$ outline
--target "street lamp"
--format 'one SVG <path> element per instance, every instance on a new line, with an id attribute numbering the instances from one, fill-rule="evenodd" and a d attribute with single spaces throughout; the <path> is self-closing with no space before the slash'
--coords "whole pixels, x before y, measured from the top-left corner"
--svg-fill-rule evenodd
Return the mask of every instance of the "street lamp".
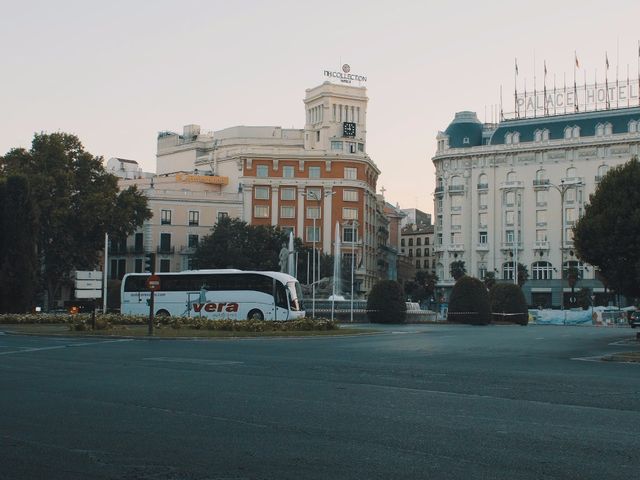
<path id="1" fill-rule="evenodd" d="M 581 180 L 568 182 L 561 178 L 560 185 L 556 185 L 550 182 L 549 185 L 556 189 L 560 193 L 561 205 L 560 203 L 561 215 L 561 222 L 560 226 L 561 230 L 560 241 L 560 251 L 561 255 L 560 258 L 561 262 L 560 269 L 560 279 L 561 301 L 561 308 L 564 312 L 564 287 L 563 283 L 564 277 L 564 230 L 565 226 L 564 213 L 564 198 L 566 193 L 570 188 L 579 187 L 584 185 Z M 566 311 L 565 313 L 565 324 L 566 322 Z"/>
<path id="2" fill-rule="evenodd" d="M 355 244 L 357 233 L 357 229 L 359 225 L 358 220 L 353 220 L 351 223 L 351 285 L 350 308 L 350 322 L 353 323 L 353 314 L 354 292 L 354 281 L 355 259 Z"/>

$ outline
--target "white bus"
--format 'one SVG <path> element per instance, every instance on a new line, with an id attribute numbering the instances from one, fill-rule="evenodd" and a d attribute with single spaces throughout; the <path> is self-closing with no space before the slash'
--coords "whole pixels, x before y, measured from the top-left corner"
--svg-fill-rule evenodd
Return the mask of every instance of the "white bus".
<path id="1" fill-rule="evenodd" d="M 287 320 L 305 317 L 300 286 L 296 279 L 290 275 L 278 272 L 245 271 L 230 269 L 222 270 L 198 270 L 169 273 L 159 273 L 160 285 L 154 296 L 154 315 L 195 317 L 200 316 L 212 319 L 228 319 L 239 320 L 252 318 L 272 320 Z M 121 288 L 121 313 L 132 315 L 148 315 L 150 294 L 145 284 L 150 273 L 129 273 L 124 276 Z"/>

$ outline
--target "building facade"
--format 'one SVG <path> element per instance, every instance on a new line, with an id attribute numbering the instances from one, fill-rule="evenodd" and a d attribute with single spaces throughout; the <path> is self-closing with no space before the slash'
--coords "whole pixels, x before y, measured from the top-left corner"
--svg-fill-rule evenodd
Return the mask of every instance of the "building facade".
<path id="1" fill-rule="evenodd" d="M 401 236 L 401 254 L 407 257 L 415 266 L 415 271 L 420 271 L 435 272 L 434 239 L 434 226 L 430 224 L 421 223 L 419 224 L 409 224 L 402 229 Z"/>
<path id="2" fill-rule="evenodd" d="M 241 196 L 240 218 L 253 225 L 277 225 L 326 253 L 347 256 L 355 253 L 357 291 L 366 293 L 381 276 L 378 260 L 380 238 L 388 222 L 379 212 L 376 185 L 380 171 L 366 152 L 366 113 L 368 101 L 365 88 L 325 83 L 307 90 L 304 100 L 305 124 L 304 129 L 287 129 L 269 126 L 237 126 L 214 132 L 202 132 L 197 125 L 185 125 L 182 134 L 162 131 L 157 137 L 157 173 L 163 175 L 179 171 L 190 171 L 229 179 L 220 193 Z M 334 243 L 336 224 L 341 230 L 342 252 L 335 252 Z"/>
<path id="3" fill-rule="evenodd" d="M 627 108 L 502 121 L 497 124 L 482 124 L 474 112 L 459 112 L 446 130 L 437 134 L 437 151 L 433 158 L 436 174 L 436 188 L 434 196 L 436 269 L 443 292 L 454 285 L 448 267 L 455 260 L 464 260 L 467 273 L 482 279 L 489 272 L 494 272 L 498 279 L 513 281 L 516 264 L 520 263 L 528 267 L 529 277 L 524 289 L 529 305 L 549 307 L 571 306 L 575 299 L 566 280 L 566 271 L 572 266 L 579 270 L 579 278 L 576 288 L 591 288 L 597 305 L 605 302 L 604 289 L 593 266 L 581 263 L 574 249 L 572 228 L 601 179 L 611 167 L 625 163 L 640 151 L 640 107 Z"/>

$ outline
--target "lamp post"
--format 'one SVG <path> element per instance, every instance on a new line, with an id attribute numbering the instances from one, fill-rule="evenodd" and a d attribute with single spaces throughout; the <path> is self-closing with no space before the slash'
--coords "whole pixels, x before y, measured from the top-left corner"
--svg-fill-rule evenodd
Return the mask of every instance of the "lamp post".
<path id="1" fill-rule="evenodd" d="M 564 218 L 564 200 L 566 192 L 571 188 L 583 186 L 582 181 L 578 180 L 579 181 L 566 182 L 562 178 L 559 186 L 549 182 L 549 185 L 556 189 L 560 194 L 561 223 L 560 226 L 561 229 L 560 234 L 560 261 L 561 259 L 560 272 L 561 308 L 564 312 L 564 238 L 565 219 Z M 564 323 L 566 323 L 566 311 L 564 313 Z"/>
<path id="2" fill-rule="evenodd" d="M 354 281 L 355 259 L 355 243 L 357 232 L 358 222 L 354 219 L 351 224 L 352 226 L 352 234 L 351 265 L 351 286 L 350 309 L 350 323 L 353 323 L 353 314 L 354 292 Z"/>
<path id="3" fill-rule="evenodd" d="M 316 238 L 317 234 L 316 225 L 316 214 L 314 214 L 312 219 L 313 221 L 312 255 L 312 317 L 315 317 L 315 286 L 317 282 L 316 279 Z M 314 200 L 318 202 L 318 208 L 320 208 L 320 202 L 322 198 L 335 194 L 336 192 L 325 191 L 324 193 L 319 196 L 314 190 L 306 190 L 306 198 Z M 318 259 L 318 264 L 320 264 L 320 256 Z"/>

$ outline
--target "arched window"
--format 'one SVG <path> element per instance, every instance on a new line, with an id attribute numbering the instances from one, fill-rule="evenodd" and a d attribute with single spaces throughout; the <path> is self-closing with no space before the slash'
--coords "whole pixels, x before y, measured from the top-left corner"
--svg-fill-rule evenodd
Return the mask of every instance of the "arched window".
<path id="1" fill-rule="evenodd" d="M 563 265 L 563 274 L 565 279 L 566 279 L 570 269 L 575 268 L 578 273 L 578 279 L 582 279 L 584 276 L 585 267 L 583 263 L 576 260 L 571 260 L 569 261 L 565 261 Z"/>
<path id="2" fill-rule="evenodd" d="M 542 141 L 542 131 L 540 130 L 536 130 L 534 133 L 534 140 L 535 142 L 539 142 Z"/>
<path id="3" fill-rule="evenodd" d="M 598 167 L 598 175 L 599 177 L 603 177 L 607 173 L 609 168 L 608 166 L 603 164 Z"/>
<path id="4" fill-rule="evenodd" d="M 570 127 L 566 127 L 564 131 L 564 138 L 566 139 L 570 139 L 572 136 L 572 128 Z"/>
<path id="5" fill-rule="evenodd" d="M 451 185 L 456 186 L 462 185 L 462 179 L 460 176 L 456 175 L 455 175 L 451 177 Z"/>
<path id="6" fill-rule="evenodd" d="M 478 188 L 486 188 L 488 185 L 488 178 L 487 174 L 483 173 L 481 173 L 478 178 Z"/>
<path id="7" fill-rule="evenodd" d="M 505 262 L 502 267 L 502 276 L 504 280 L 513 280 L 514 278 L 514 262 Z"/>
<path id="8" fill-rule="evenodd" d="M 549 139 L 549 131 L 548 129 L 544 129 L 542 132 L 542 140 L 544 141 L 548 141 Z"/>
<path id="9" fill-rule="evenodd" d="M 540 261 L 532 263 L 532 276 L 533 280 L 547 280 L 552 279 L 553 272 L 552 263 L 545 261 Z"/>
<path id="10" fill-rule="evenodd" d="M 575 167 L 568 167 L 566 171 L 566 177 L 569 178 L 573 178 L 577 176 L 577 171 Z"/>
<path id="11" fill-rule="evenodd" d="M 574 126 L 572 130 L 572 137 L 575 138 L 579 138 L 580 136 L 580 129 L 578 126 Z"/>
<path id="12" fill-rule="evenodd" d="M 512 182 L 516 180 L 516 172 L 513 171 L 509 171 L 507 175 L 507 182 Z"/>
<path id="13" fill-rule="evenodd" d="M 546 170 L 542 169 L 540 169 L 536 171 L 536 180 L 545 180 L 546 178 Z"/>
<path id="14" fill-rule="evenodd" d="M 604 126 L 604 134 L 607 135 L 612 135 L 612 124 L 610 123 L 606 123 Z"/>
<path id="15" fill-rule="evenodd" d="M 513 138 L 513 137 L 512 133 L 507 133 L 505 136 L 505 144 L 512 144 Z"/>
<path id="16" fill-rule="evenodd" d="M 520 141 L 520 136 L 519 132 L 514 132 L 513 135 L 512 140 L 513 144 L 518 144 Z"/>
<path id="17" fill-rule="evenodd" d="M 603 124 L 597 124 L 595 129 L 595 133 L 597 137 L 600 137 L 604 135 L 605 129 L 605 128 Z"/>
<path id="18" fill-rule="evenodd" d="M 631 120 L 628 125 L 628 129 L 629 133 L 634 133 L 638 132 L 638 122 L 634 120 Z"/>

